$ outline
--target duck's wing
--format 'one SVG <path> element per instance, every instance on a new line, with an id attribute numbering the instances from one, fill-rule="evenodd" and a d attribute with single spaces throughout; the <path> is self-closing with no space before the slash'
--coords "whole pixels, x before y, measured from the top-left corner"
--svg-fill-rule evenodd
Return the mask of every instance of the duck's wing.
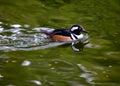
<path id="1" fill-rule="evenodd" d="M 50 34 L 55 35 L 59 35 L 66 36 L 70 36 L 70 34 L 69 30 L 61 29 L 56 29 Z"/>
<path id="2" fill-rule="evenodd" d="M 34 28 L 34 30 L 39 31 L 37 32 L 43 33 L 47 35 L 49 35 L 56 29 L 51 28 L 39 27 L 38 28 Z"/>

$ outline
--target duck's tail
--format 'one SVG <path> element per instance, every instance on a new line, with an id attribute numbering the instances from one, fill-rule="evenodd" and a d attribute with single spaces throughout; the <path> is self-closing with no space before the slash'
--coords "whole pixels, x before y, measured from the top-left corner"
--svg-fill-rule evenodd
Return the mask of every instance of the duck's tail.
<path id="1" fill-rule="evenodd" d="M 40 31 L 38 32 L 43 33 L 47 35 L 49 35 L 56 29 L 51 28 L 47 28 L 41 27 L 39 28 L 35 28 L 35 30 Z"/>

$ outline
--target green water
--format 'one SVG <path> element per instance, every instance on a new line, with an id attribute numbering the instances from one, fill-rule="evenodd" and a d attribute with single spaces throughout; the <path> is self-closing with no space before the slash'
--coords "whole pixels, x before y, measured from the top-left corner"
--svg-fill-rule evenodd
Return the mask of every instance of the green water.
<path id="1" fill-rule="evenodd" d="M 48 0 L 50 1 L 44 0 L 11 0 L 7 1 L 3 0 L 0 0 L 0 22 L 2 22 L 0 29 L 0 41 L 2 45 L 0 45 L 0 86 L 120 86 L 120 74 L 119 76 L 120 68 L 120 39 L 120 35 L 119 37 L 120 31 L 119 29 L 120 25 L 120 15 L 119 17 L 120 9 L 120 0 Z M 71 46 L 59 46 L 42 49 L 36 48 L 38 49 L 32 50 L 27 51 L 23 49 L 24 50 L 6 50 L 7 48 L 1 46 L 10 45 L 6 42 L 1 41 L 4 36 L 8 37 L 17 33 L 11 32 L 10 24 L 20 24 L 24 30 L 21 31 L 28 36 L 22 36 L 28 38 L 30 44 L 34 44 L 34 37 L 41 35 L 37 32 L 33 31 L 33 28 L 39 27 L 60 28 L 68 28 L 72 26 L 70 25 L 77 24 L 81 24 L 85 29 L 89 31 L 89 39 L 91 43 L 91 46 L 86 46 L 82 52 L 76 52 L 71 49 Z M 40 43 L 35 45 L 27 45 L 26 48 L 30 47 L 38 47 L 42 45 Z M 5 31 L 10 30 L 7 32 L 1 32 L 3 26 Z M 25 27 L 25 25 L 29 25 L 29 27 Z M 10 47 L 15 46 L 14 44 Z"/>

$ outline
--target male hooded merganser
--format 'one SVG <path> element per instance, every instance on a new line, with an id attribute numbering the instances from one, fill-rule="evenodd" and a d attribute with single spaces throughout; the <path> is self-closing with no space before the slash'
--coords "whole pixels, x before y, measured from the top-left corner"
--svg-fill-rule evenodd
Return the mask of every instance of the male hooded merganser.
<path id="1" fill-rule="evenodd" d="M 74 46 L 77 42 L 75 41 L 77 40 L 81 41 L 79 40 L 83 39 L 84 35 L 81 33 L 89 33 L 80 25 L 74 25 L 69 29 L 50 29 L 42 28 L 41 27 L 40 32 L 45 34 L 49 36 L 53 41 L 57 41 L 68 42 L 72 42 L 72 49 L 76 51 L 81 51 Z"/>

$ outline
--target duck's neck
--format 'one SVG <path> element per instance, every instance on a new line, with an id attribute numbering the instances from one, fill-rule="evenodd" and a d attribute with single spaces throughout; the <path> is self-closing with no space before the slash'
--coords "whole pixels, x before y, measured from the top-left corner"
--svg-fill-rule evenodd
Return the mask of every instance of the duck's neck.
<path id="1" fill-rule="evenodd" d="M 79 35 L 71 34 L 71 38 L 74 40 L 81 39 L 83 38 L 83 34 L 82 33 Z"/>

